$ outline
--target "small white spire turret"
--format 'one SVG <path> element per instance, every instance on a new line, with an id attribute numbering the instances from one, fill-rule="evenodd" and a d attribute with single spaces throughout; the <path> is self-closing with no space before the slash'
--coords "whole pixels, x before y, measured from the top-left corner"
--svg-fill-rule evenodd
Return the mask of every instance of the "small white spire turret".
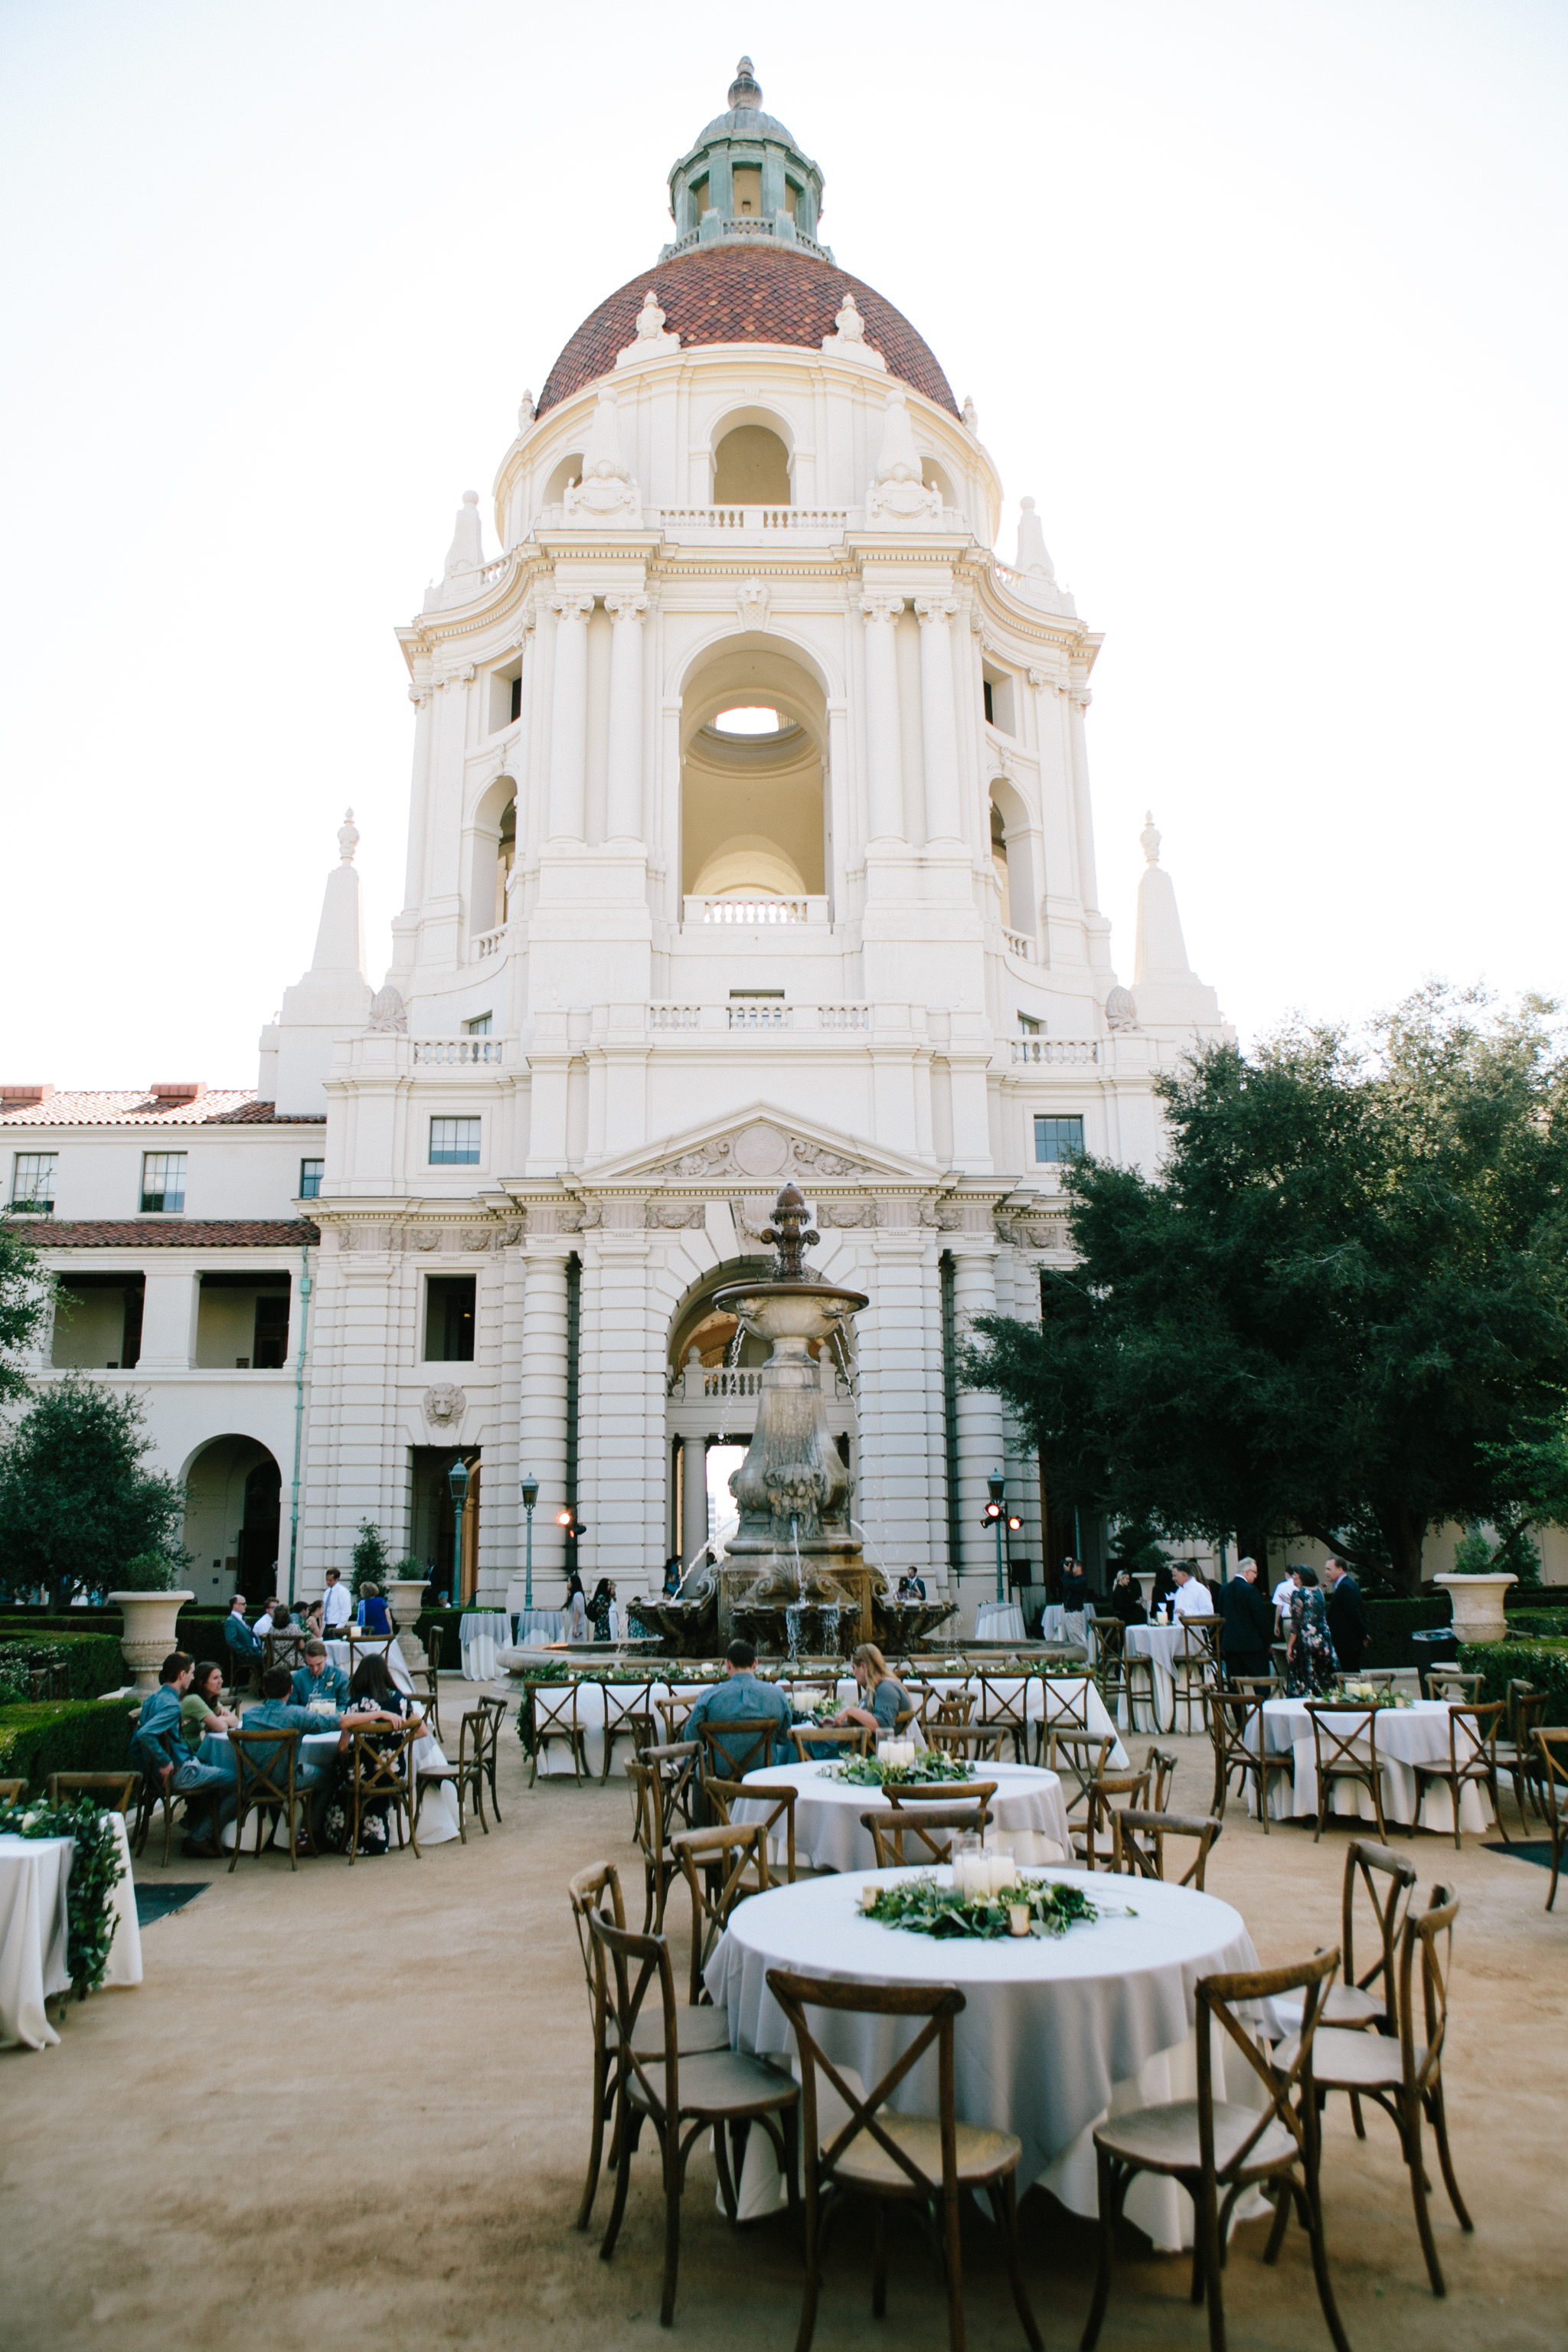
<path id="1" fill-rule="evenodd" d="M 1048 583 L 1055 584 L 1054 566 L 1044 539 L 1042 523 L 1032 497 L 1025 497 L 1021 499 L 1016 550 L 1016 569 L 1025 573 L 1042 573 Z"/>
<path id="2" fill-rule="evenodd" d="M 352 864 L 361 836 L 353 820 L 353 812 L 352 806 L 345 810 L 344 821 L 338 833 L 340 858 L 342 862 Z"/>
<path id="3" fill-rule="evenodd" d="M 462 503 L 456 519 L 454 538 L 444 562 L 444 578 L 448 579 L 479 570 L 483 564 L 482 532 L 479 507 L 479 493 L 473 489 L 463 492 Z"/>
<path id="4" fill-rule="evenodd" d="M 1158 861 L 1163 838 L 1149 812 L 1140 839 L 1146 862 L 1138 890 L 1135 929 L 1133 982 L 1138 1016 L 1142 1025 L 1210 1024 L 1220 1019 L 1215 991 L 1201 981 L 1190 966 L 1172 877 Z"/>

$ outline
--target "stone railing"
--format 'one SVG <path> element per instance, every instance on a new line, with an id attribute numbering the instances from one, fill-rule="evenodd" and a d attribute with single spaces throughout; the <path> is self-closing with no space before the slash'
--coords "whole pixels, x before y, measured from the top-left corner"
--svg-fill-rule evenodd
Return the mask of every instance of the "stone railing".
<path id="1" fill-rule="evenodd" d="M 856 520 L 858 510 L 790 506 L 715 506 L 646 510 L 652 524 L 675 542 L 689 542 L 735 534 L 784 534 L 823 544 L 836 544 Z"/>
<path id="2" fill-rule="evenodd" d="M 701 1391 L 704 1398 L 752 1397 L 761 1394 L 762 1376 L 760 1370 L 717 1370 L 704 1372 L 701 1381 Z"/>
<path id="3" fill-rule="evenodd" d="M 414 1039 L 409 1040 L 413 1063 L 417 1066 L 500 1066 L 503 1058 L 503 1039 L 494 1036 L 464 1036 L 456 1038 Z"/>
<path id="4" fill-rule="evenodd" d="M 1023 961 L 1031 961 L 1035 960 L 1035 945 L 1026 936 L 1005 928 L 1002 934 L 1005 948 L 1007 952 Z"/>
<path id="5" fill-rule="evenodd" d="M 868 1031 L 871 1025 L 870 1007 L 863 1003 L 787 1003 L 780 999 L 742 999 L 713 1003 L 654 1003 L 647 1007 L 647 1027 L 654 1032 L 764 1033 L 788 1030 L 795 1033 Z"/>
<path id="6" fill-rule="evenodd" d="M 683 900 L 683 925 L 720 925 L 737 928 L 804 924 L 826 926 L 828 919 L 826 897 L 784 897 L 753 899 L 687 896 Z"/>
<path id="7" fill-rule="evenodd" d="M 1015 1065 L 1094 1065 L 1100 1060 L 1100 1042 L 1093 1039 L 1064 1039 L 1030 1036 L 1008 1040 L 1010 1060 Z"/>
<path id="8" fill-rule="evenodd" d="M 787 231 L 782 231 L 772 215 L 737 215 L 721 217 L 718 230 L 709 229 L 709 238 L 752 237 L 775 239 L 795 246 L 816 257 L 832 261 L 831 250 L 792 225 Z M 660 263 L 694 249 L 703 241 L 700 228 L 696 228 L 661 248 Z"/>
<path id="9" fill-rule="evenodd" d="M 479 936 L 472 941 L 471 961 L 483 961 L 500 950 L 507 936 L 507 925 L 502 925 Z"/>
<path id="10" fill-rule="evenodd" d="M 694 1030 L 701 1026 L 701 1006 L 695 1004 L 666 1003 L 651 1003 L 648 1008 L 648 1027 L 658 1031 Z"/>
<path id="11" fill-rule="evenodd" d="M 790 1008 L 782 1001 L 743 1000 L 727 1005 L 728 1025 L 731 1031 L 782 1030 L 788 1026 Z"/>

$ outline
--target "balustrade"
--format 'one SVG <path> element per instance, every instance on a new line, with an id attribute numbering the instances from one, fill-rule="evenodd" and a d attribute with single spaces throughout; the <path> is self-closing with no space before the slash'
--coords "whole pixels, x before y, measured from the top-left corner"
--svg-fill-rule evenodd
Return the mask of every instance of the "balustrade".
<path id="1" fill-rule="evenodd" d="M 1092 1039 L 1066 1039 L 1041 1037 L 1022 1037 L 1009 1040 L 1010 1061 L 1015 1065 L 1094 1065 L 1100 1060 L 1100 1041 Z"/>

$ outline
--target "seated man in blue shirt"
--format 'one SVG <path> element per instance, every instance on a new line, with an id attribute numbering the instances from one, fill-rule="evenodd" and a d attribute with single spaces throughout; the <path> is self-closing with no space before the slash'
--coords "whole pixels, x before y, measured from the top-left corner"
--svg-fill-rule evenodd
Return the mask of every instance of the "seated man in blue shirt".
<path id="1" fill-rule="evenodd" d="M 245 1733 L 266 1730 L 297 1731 L 312 1737 L 340 1729 L 339 1750 L 347 1748 L 353 1730 L 384 1723 L 401 1729 L 400 1717 L 378 1709 L 356 1709 L 349 1725 L 339 1712 L 319 1713 L 290 1702 L 290 1676 L 288 1668 L 276 1664 L 263 1675 L 263 1702 L 245 1712 L 240 1727 Z M 323 1764 L 308 1759 L 302 1750 L 296 1751 L 295 1790 L 310 1795 L 310 1842 L 320 1847 L 321 1815 L 331 1786 L 331 1776 Z M 280 1754 L 280 1745 L 265 1744 L 246 1749 L 246 1764 L 269 1771 Z"/>
<path id="2" fill-rule="evenodd" d="M 772 1765 L 795 1761 L 789 1736 L 793 1717 L 790 1701 L 783 1691 L 758 1679 L 753 1672 L 756 1655 L 753 1646 L 737 1638 L 726 1648 L 726 1680 L 703 1695 L 688 1717 L 684 1736 L 688 1740 L 700 1738 L 700 1726 L 770 1720 L 778 1727 L 766 1760 Z M 738 1738 L 731 1744 L 720 1739 L 714 1743 L 716 1762 L 722 1760 L 732 1772 L 745 1765 L 747 1743 Z M 761 1758 L 754 1759 L 760 1769 Z"/>
<path id="3" fill-rule="evenodd" d="M 236 1811 L 232 1769 L 199 1763 L 189 1755 L 181 1729 L 181 1703 L 193 1679 L 194 1661 L 189 1654 L 176 1650 L 163 1661 L 158 1689 L 143 1701 L 131 1744 L 131 1760 L 150 1786 L 186 1797 L 186 1832 L 181 1852 L 187 1857 L 214 1859 L 220 1857 L 219 1832 Z M 203 1790 L 211 1792 L 204 1801 L 199 1801 Z"/>
<path id="4" fill-rule="evenodd" d="M 342 1670 L 331 1663 L 324 1640 L 314 1635 L 304 1643 L 303 1663 L 291 1675 L 289 1696 L 294 1706 L 308 1706 L 311 1701 L 327 1701 L 334 1714 L 342 1711 L 349 1700 L 349 1681 Z"/>

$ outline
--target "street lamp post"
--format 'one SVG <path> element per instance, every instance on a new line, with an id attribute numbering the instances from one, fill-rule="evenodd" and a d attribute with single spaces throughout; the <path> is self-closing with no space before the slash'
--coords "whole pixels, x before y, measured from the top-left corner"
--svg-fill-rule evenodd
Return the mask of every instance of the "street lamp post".
<path id="1" fill-rule="evenodd" d="M 532 1518 L 540 1490 L 538 1480 L 530 1472 L 521 1481 L 521 1495 L 526 1515 L 525 1591 L 525 1612 L 532 1612 Z"/>
<path id="2" fill-rule="evenodd" d="M 469 1471 L 460 1457 L 453 1463 L 448 1475 L 448 1484 L 454 1506 L 454 1544 L 453 1589 L 454 1601 L 461 1605 L 461 1546 L 463 1512 L 469 1483 Z"/>

